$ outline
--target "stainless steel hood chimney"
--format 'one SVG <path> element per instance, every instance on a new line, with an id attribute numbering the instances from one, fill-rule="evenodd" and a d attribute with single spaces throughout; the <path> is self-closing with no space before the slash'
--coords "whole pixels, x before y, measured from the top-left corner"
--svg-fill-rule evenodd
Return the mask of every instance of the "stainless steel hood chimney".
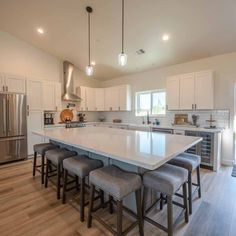
<path id="1" fill-rule="evenodd" d="M 68 61 L 64 61 L 63 64 L 64 88 L 64 93 L 62 97 L 63 102 L 64 101 L 67 101 L 78 102 L 82 100 L 81 98 L 74 93 L 73 75 L 74 65 Z"/>

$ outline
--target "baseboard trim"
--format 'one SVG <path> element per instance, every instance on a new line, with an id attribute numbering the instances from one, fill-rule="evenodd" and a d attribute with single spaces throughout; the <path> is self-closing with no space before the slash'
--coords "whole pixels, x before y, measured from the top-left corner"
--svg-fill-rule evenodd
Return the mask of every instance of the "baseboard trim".
<path id="1" fill-rule="evenodd" d="M 234 160 L 222 160 L 221 163 L 222 165 L 229 166 L 233 166 L 234 164 Z"/>

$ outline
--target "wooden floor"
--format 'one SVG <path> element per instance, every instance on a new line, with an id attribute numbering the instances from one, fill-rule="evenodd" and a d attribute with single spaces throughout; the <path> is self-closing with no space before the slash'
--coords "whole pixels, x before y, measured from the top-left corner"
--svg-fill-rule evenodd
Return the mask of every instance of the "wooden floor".
<path id="1" fill-rule="evenodd" d="M 0 235 L 3 236 L 48 236 L 63 235 L 78 236 L 82 235 L 87 236 L 112 235 L 94 220 L 92 229 L 86 229 L 86 223 L 79 222 L 79 217 L 77 200 L 77 195 L 70 196 L 70 200 L 63 206 L 60 201 L 56 200 L 56 192 L 51 183 L 47 189 L 41 185 L 39 175 L 34 180 L 32 177 L 32 165 L 31 160 L 19 163 L 13 164 L 6 166 L 0 166 Z M 190 222 L 186 225 L 183 220 L 183 214 L 177 218 L 178 222 L 176 231 L 176 235 L 191 236 L 223 236 L 236 236 L 236 178 L 231 177 L 231 168 L 224 167 L 217 173 L 205 170 L 201 170 L 202 178 L 202 199 L 195 199 L 194 204 L 194 210 L 193 214 L 190 218 Z M 152 236 L 166 235 L 165 233 L 145 222 L 145 235 Z M 165 221 L 165 216 L 166 206 L 163 211 L 154 210 L 151 214 L 161 222 Z M 115 214 L 111 215 L 105 211 L 101 211 L 101 216 L 115 227 Z M 131 218 L 125 215 L 124 220 L 125 226 L 130 222 Z M 137 228 L 128 235 L 138 235 Z M 176 208 L 174 208 L 175 216 L 181 211 Z"/>

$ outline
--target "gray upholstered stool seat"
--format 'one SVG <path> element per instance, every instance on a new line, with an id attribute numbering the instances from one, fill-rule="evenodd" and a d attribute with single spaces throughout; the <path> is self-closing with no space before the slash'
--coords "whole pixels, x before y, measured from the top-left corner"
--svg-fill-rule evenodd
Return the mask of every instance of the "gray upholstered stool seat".
<path id="1" fill-rule="evenodd" d="M 144 186 L 154 189 L 159 192 L 169 195 L 173 195 L 183 184 L 183 183 L 187 181 L 188 176 L 188 172 L 187 170 L 173 165 L 167 164 L 166 164 L 153 171 L 146 172 L 143 176 L 143 182 Z"/>
<path id="2" fill-rule="evenodd" d="M 136 225 L 138 222 L 140 236 L 144 235 L 143 229 L 143 225 L 141 205 L 141 190 L 142 184 L 141 177 L 137 174 L 125 171 L 114 165 L 109 165 L 90 172 L 89 176 L 90 186 L 90 190 L 89 205 L 87 226 L 89 229 L 92 225 L 92 219 L 94 218 L 100 223 L 104 226 L 114 235 L 121 236 L 127 235 Z M 109 194 L 109 208 L 111 215 L 113 212 L 113 197 L 116 201 L 117 217 L 116 231 L 106 222 L 101 219 L 100 216 L 96 215 L 96 210 L 100 208 L 93 209 L 95 188 L 96 187 L 108 194 Z M 135 193 L 135 197 L 137 213 L 137 221 L 133 222 L 130 226 L 123 230 L 122 223 L 122 211 L 126 209 L 129 214 L 131 210 L 129 210 L 123 206 L 123 199 L 131 193 Z"/>
<path id="3" fill-rule="evenodd" d="M 74 156 L 63 160 L 64 177 L 63 188 L 63 193 L 62 204 L 66 203 L 66 191 L 68 191 L 67 186 L 67 181 L 68 173 L 72 174 L 74 175 L 77 189 L 80 190 L 80 198 L 79 196 L 80 202 L 80 219 L 82 223 L 84 220 L 85 195 L 85 189 L 86 185 L 85 183 L 85 179 L 89 174 L 92 171 L 103 166 L 103 162 L 99 160 L 94 159 L 90 159 L 88 156 L 84 155 L 77 155 L 79 156 Z M 101 202 L 104 202 L 104 199 L 103 192 L 100 192 Z M 80 186 L 78 189 L 78 184 L 80 181 Z"/>
<path id="4" fill-rule="evenodd" d="M 45 155 L 46 151 L 58 148 L 58 146 L 51 143 L 42 143 L 40 144 L 35 144 L 33 147 L 34 151 L 33 168 L 33 176 L 35 176 L 36 170 L 40 172 L 41 172 L 41 183 L 44 184 L 44 177 L 45 159 Z M 37 165 L 37 154 L 40 154 L 41 156 L 41 165 Z M 40 168 L 40 169 L 37 168 L 41 167 Z"/>
<path id="5" fill-rule="evenodd" d="M 89 175 L 90 183 L 94 185 L 103 190 L 103 191 L 108 193 L 118 200 L 122 200 L 125 197 L 131 193 L 136 191 L 136 190 L 141 188 L 142 184 L 141 178 L 139 175 L 121 170 L 121 169 L 113 165 L 111 165 L 92 171 Z"/>
<path id="6" fill-rule="evenodd" d="M 183 153 L 181 154 L 169 161 L 170 164 L 182 167 L 188 170 L 188 171 L 192 171 L 196 169 L 200 164 L 201 163 L 201 159 L 200 156 L 192 154 L 187 153 Z"/>
<path id="7" fill-rule="evenodd" d="M 74 151 L 70 151 L 64 148 L 58 148 L 56 149 L 50 150 L 45 153 L 46 161 L 45 187 L 47 188 L 48 184 L 48 179 L 53 176 L 50 176 L 49 173 L 49 169 L 51 165 L 52 164 L 54 164 L 56 166 L 57 172 L 57 199 L 60 199 L 61 180 L 62 168 L 62 164 L 64 159 L 77 155 L 78 154 Z"/>
<path id="8" fill-rule="evenodd" d="M 168 162 L 169 164 L 180 167 L 185 168 L 187 171 L 188 169 L 188 187 L 189 193 L 188 191 L 189 205 L 189 211 L 191 215 L 192 213 L 192 199 L 193 195 L 196 191 L 193 192 L 192 189 L 192 185 L 197 186 L 196 190 L 198 190 L 198 195 L 200 199 L 201 195 L 201 190 L 200 173 L 200 169 L 201 157 L 198 155 L 196 155 L 188 153 L 182 153 Z M 196 169 L 197 175 L 197 183 L 192 183 L 192 174 Z"/>
<path id="9" fill-rule="evenodd" d="M 64 160 L 63 161 L 63 168 L 67 170 L 71 173 L 81 178 L 88 176 L 91 171 L 96 169 L 102 167 L 103 165 L 102 161 L 93 159 L 91 159 L 87 156 L 86 155 L 82 155 L 80 156 L 76 156 L 68 158 Z"/>
<path id="10" fill-rule="evenodd" d="M 40 144 L 35 144 L 33 148 L 34 148 L 34 152 L 37 152 L 39 154 L 44 155 L 46 151 L 57 148 L 59 147 L 51 143 L 42 143 Z"/>
<path id="11" fill-rule="evenodd" d="M 165 164 L 155 170 L 146 172 L 143 176 L 143 187 L 144 185 L 143 194 L 143 216 L 145 220 L 157 227 L 167 232 L 169 236 L 173 236 L 173 225 L 174 227 L 173 218 L 173 204 L 177 205 L 185 210 L 185 222 L 187 223 L 189 219 L 188 210 L 187 191 L 187 187 L 188 171 L 181 167 L 176 166 L 169 164 Z M 163 199 L 167 199 L 167 228 L 163 225 L 161 225 L 152 219 L 148 217 L 146 213 L 150 210 L 146 210 L 147 197 L 147 192 L 148 188 L 154 190 L 160 193 L 160 198 L 157 202 L 160 200 L 160 208 L 162 211 Z M 183 204 L 173 201 L 173 197 L 176 193 L 182 186 L 183 190 Z M 152 204 L 151 208 L 156 206 Z"/>
<path id="12" fill-rule="evenodd" d="M 52 163 L 56 165 L 61 164 L 62 164 L 63 160 L 69 157 L 75 156 L 78 154 L 74 151 L 70 151 L 66 149 L 62 148 L 63 149 L 57 148 L 59 149 L 55 149 L 47 151 L 46 154 L 45 153 L 47 159 L 51 161 Z"/>

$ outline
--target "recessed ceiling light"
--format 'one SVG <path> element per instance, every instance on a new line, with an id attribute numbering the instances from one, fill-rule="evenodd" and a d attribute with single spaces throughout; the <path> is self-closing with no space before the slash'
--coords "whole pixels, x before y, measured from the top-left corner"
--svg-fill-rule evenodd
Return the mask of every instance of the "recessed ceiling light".
<path id="1" fill-rule="evenodd" d="M 43 33 L 44 35 L 44 30 L 41 28 L 37 28 L 37 32 L 42 35 Z"/>
<path id="2" fill-rule="evenodd" d="M 169 35 L 168 34 L 164 34 L 162 37 L 163 42 L 164 41 L 168 41 L 169 39 Z"/>
<path id="3" fill-rule="evenodd" d="M 96 65 L 95 61 L 91 61 L 91 65 L 95 66 Z"/>

